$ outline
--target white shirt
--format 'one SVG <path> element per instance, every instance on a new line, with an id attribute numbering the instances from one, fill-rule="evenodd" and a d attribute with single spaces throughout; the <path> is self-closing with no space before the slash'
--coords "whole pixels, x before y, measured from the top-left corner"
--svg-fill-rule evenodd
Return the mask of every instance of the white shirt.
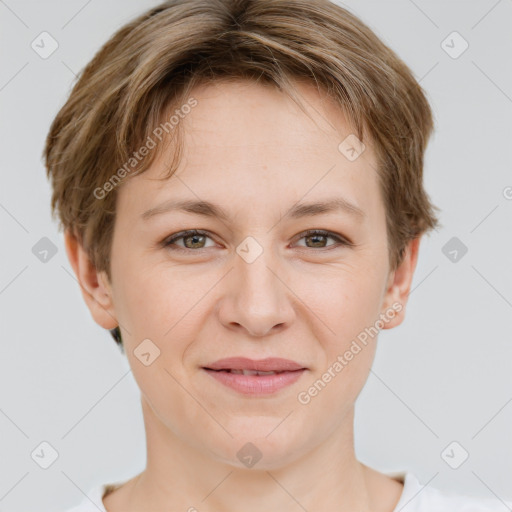
<path id="1" fill-rule="evenodd" d="M 476 498 L 466 495 L 444 492 L 429 486 L 425 488 L 411 472 L 401 472 L 388 475 L 404 483 L 402 494 L 393 512 L 506 512 L 507 508 L 512 511 L 512 501 L 503 502 L 496 498 Z M 117 487 L 125 482 L 118 482 L 111 484 L 106 484 L 92 488 L 80 504 L 65 512 L 106 512 L 102 499 L 109 488 Z"/>

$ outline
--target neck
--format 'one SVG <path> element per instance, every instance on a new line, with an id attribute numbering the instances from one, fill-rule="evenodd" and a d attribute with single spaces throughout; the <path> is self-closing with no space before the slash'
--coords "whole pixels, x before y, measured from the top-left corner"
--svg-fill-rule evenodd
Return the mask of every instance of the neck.
<path id="1" fill-rule="evenodd" d="M 359 462 L 355 457 L 353 437 L 353 408 L 339 427 L 321 443 L 287 463 L 266 467 L 241 468 L 185 442 L 160 421 L 143 397 L 142 403 L 146 430 L 147 448 L 147 464 L 145 470 L 127 484 L 123 497 L 112 495 L 104 501 L 109 512 L 119 510 L 127 511 L 181 510 L 191 512 L 233 512 L 241 510 L 247 512 L 287 510 L 326 510 L 339 512 L 392 510 L 392 508 L 381 509 L 374 497 L 376 487 L 382 489 L 382 480 L 376 478 L 377 473 Z M 399 498 L 398 487 L 394 487 L 394 502 Z"/>

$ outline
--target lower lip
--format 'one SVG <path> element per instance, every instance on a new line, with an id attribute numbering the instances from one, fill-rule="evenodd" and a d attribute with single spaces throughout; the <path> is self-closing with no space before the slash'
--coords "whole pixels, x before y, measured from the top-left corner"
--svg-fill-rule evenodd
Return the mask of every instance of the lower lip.
<path id="1" fill-rule="evenodd" d="M 288 371 L 272 375 L 261 375 L 263 376 L 236 374 L 224 371 L 218 371 L 202 368 L 214 378 L 223 384 L 240 393 L 248 395 L 262 395 L 274 393 L 296 382 L 302 375 L 305 371 L 305 369 L 293 371 Z"/>

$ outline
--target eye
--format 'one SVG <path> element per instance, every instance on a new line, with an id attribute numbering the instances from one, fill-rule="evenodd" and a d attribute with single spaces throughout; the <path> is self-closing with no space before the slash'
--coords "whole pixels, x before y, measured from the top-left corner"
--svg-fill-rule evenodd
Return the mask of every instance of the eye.
<path id="1" fill-rule="evenodd" d="M 299 239 L 311 240 L 313 245 L 311 246 L 306 245 L 306 248 L 333 248 L 333 246 L 348 246 L 352 245 L 349 241 L 334 233 L 328 231 L 322 230 L 318 230 L 312 229 L 304 232 L 299 235 Z M 336 243 L 328 245 L 325 245 L 326 240 L 330 238 L 336 241 Z"/>
<path id="2" fill-rule="evenodd" d="M 213 240 L 206 231 L 194 229 L 184 231 L 177 233 L 166 239 L 163 243 L 165 247 L 171 250 L 185 251 L 205 249 L 208 248 L 205 244 L 207 239 Z M 306 246 L 300 247 L 310 248 L 329 249 L 341 246 L 352 246 L 353 244 L 344 238 L 334 233 L 323 230 L 312 229 L 304 232 L 299 235 L 299 240 L 306 239 Z M 329 238 L 336 242 L 328 245 L 325 244 Z M 182 247 L 175 242 L 183 240 Z M 312 245 L 307 245 L 307 241 L 311 241 Z"/>
<path id="3" fill-rule="evenodd" d="M 194 229 L 195 230 L 189 230 L 177 233 L 169 238 L 164 242 L 164 246 L 173 250 L 182 250 L 186 251 L 190 249 L 202 249 L 207 248 L 203 245 L 206 238 L 210 238 L 206 231 Z M 174 243 L 178 240 L 184 240 L 184 247 L 179 246 Z"/>

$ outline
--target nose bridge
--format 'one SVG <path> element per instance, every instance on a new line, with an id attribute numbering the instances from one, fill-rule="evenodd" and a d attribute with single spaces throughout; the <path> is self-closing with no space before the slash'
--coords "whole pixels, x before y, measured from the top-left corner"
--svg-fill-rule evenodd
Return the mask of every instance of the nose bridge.
<path id="1" fill-rule="evenodd" d="M 278 266 L 276 259 L 271 247 L 271 236 L 267 236 L 264 241 L 261 235 L 257 240 L 254 236 L 249 236 L 240 243 L 236 250 L 237 254 L 235 265 L 235 272 L 238 278 L 238 293 L 249 297 L 253 300 L 258 302 L 258 309 L 264 308 L 266 303 L 269 309 L 272 303 L 275 303 L 282 292 L 278 279 L 275 274 L 276 270 L 273 268 Z"/>
<path id="2" fill-rule="evenodd" d="M 242 241 L 236 249 L 237 253 L 232 274 L 233 284 L 233 300 L 229 322 L 234 322 L 243 326 L 254 335 L 262 335 L 266 333 L 276 325 L 288 323 L 293 312 L 292 306 L 289 302 L 284 284 L 284 276 L 279 276 L 281 266 L 276 255 L 271 246 L 272 235 L 264 237 L 249 236 Z"/>

